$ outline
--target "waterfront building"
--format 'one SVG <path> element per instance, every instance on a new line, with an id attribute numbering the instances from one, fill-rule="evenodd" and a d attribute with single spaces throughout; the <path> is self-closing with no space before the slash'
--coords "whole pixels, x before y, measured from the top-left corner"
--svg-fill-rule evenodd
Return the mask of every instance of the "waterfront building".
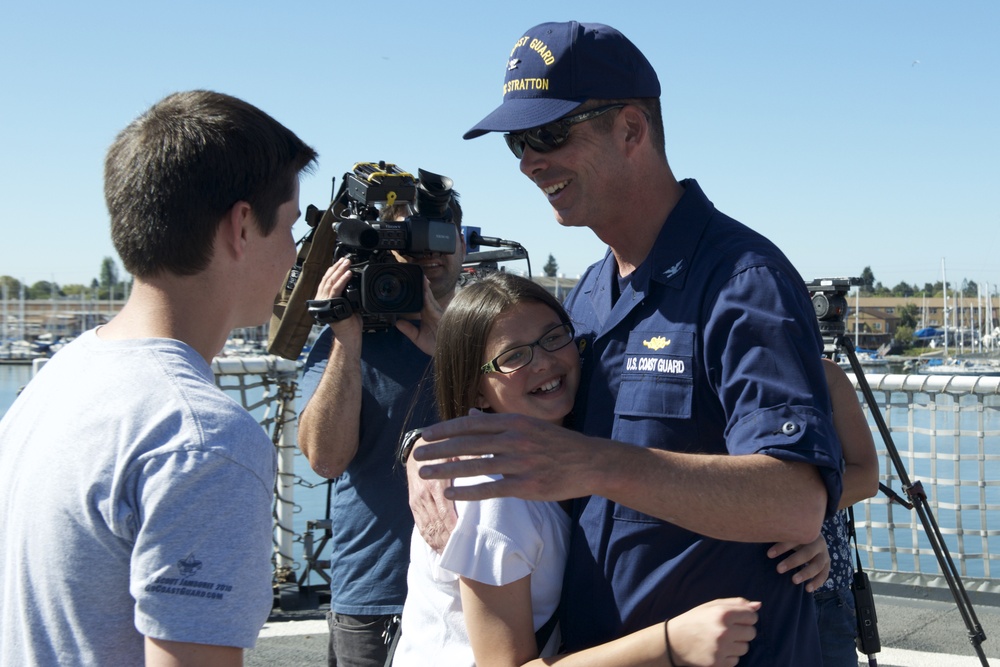
<path id="1" fill-rule="evenodd" d="M 917 296 L 862 296 L 848 295 L 849 310 L 845 321 L 847 332 L 858 348 L 875 350 L 892 341 L 901 323 L 901 314 L 906 309 L 917 308 L 917 331 L 924 329 L 939 329 L 943 335 L 946 328 L 949 333 L 949 344 L 957 346 L 961 345 L 971 348 L 977 344 L 981 337 L 991 334 L 1000 324 L 1000 297 L 976 299 L 972 297 L 938 296 L 931 297 Z"/>

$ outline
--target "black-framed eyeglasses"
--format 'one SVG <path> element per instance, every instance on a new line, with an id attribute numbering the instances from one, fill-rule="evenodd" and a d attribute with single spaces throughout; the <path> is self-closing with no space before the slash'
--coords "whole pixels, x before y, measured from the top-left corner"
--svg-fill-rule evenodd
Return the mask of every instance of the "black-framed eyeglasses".
<path id="1" fill-rule="evenodd" d="M 549 352 L 554 352 L 570 344 L 574 339 L 575 333 L 572 324 L 567 322 L 556 326 L 549 330 L 533 343 L 517 346 L 503 352 L 488 363 L 483 365 L 480 370 L 482 374 L 497 373 L 511 373 L 528 365 L 533 360 L 533 350 L 537 346 Z"/>
<path id="2" fill-rule="evenodd" d="M 561 147 L 568 139 L 570 129 L 573 125 L 591 120 L 611 110 L 625 107 L 625 103 L 616 103 L 598 107 L 579 113 L 564 117 L 544 125 L 517 132 L 511 132 L 503 135 L 508 146 L 517 159 L 522 158 L 526 146 L 530 147 L 537 152 L 545 153 Z"/>

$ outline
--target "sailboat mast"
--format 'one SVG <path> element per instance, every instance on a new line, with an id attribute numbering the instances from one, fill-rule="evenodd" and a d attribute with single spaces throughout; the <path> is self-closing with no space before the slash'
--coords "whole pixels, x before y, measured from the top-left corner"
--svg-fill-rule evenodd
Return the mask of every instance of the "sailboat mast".
<path id="1" fill-rule="evenodd" d="M 943 303 L 944 317 L 944 333 L 945 357 L 947 360 L 948 354 L 948 286 L 946 277 L 945 260 L 946 259 L 942 258 L 942 274 L 944 299 Z"/>

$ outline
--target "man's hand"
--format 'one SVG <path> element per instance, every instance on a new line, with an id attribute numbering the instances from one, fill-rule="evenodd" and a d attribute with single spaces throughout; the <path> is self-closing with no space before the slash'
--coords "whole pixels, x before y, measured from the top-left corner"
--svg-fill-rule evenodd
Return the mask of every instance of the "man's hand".
<path id="1" fill-rule="evenodd" d="M 406 467 L 409 495 L 409 503 L 416 527 L 424 540 L 433 549 L 439 552 L 444 548 L 457 521 L 457 516 L 454 503 L 445 497 L 445 491 L 451 484 L 450 480 L 429 480 L 421 478 L 418 473 L 419 465 L 411 454 Z M 417 441 L 414 451 L 424 442 L 422 438 Z"/>
<path id="2" fill-rule="evenodd" d="M 602 441 L 609 446 L 602 448 L 587 445 L 597 441 L 570 430 L 537 419 L 516 414 L 487 414 L 474 409 L 468 416 L 439 423 L 423 429 L 423 440 L 429 443 L 413 449 L 412 458 L 423 463 L 418 472 L 423 479 L 449 479 L 490 474 L 504 476 L 499 480 L 471 486 L 447 487 L 444 497 L 455 500 L 479 500 L 492 497 L 513 496 L 530 500 L 565 500 L 595 493 L 602 466 L 600 453 L 614 449 L 614 442 Z"/>
<path id="3" fill-rule="evenodd" d="M 801 545 L 784 542 L 773 545 L 767 552 L 768 557 L 773 559 L 790 552 L 787 558 L 778 563 L 777 572 L 782 573 L 794 571 L 792 578 L 792 584 L 798 584 L 805 583 L 806 591 L 811 593 L 819 589 L 826 581 L 829 575 L 831 560 L 825 539 L 822 534 L 809 544 Z"/>

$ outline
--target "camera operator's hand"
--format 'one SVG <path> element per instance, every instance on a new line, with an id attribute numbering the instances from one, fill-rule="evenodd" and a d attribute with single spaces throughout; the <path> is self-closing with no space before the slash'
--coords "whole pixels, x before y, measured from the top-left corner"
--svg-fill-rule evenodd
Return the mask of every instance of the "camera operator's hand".
<path id="1" fill-rule="evenodd" d="M 436 331 L 444 310 L 433 294 L 429 280 L 425 276 L 423 280 L 424 306 L 420 314 L 420 327 L 416 326 L 412 322 L 401 319 L 396 321 L 396 328 L 405 335 L 420 349 L 429 356 L 433 356 L 436 343 Z"/>
<path id="2" fill-rule="evenodd" d="M 349 258 L 341 258 L 328 269 L 321 280 L 317 289 L 316 300 L 327 300 L 341 296 L 353 276 L 350 270 L 351 264 Z M 349 318 L 331 323 L 330 325 L 338 341 L 356 347 L 360 355 L 360 347 L 362 331 L 362 320 L 360 315 L 356 313 Z"/>

